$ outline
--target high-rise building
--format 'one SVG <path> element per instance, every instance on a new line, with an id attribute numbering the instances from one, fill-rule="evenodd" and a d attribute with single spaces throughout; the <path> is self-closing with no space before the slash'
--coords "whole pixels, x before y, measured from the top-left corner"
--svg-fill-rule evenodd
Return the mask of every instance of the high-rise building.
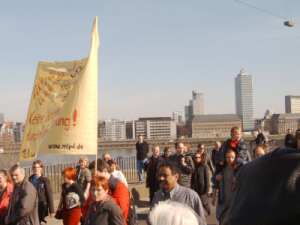
<path id="1" fill-rule="evenodd" d="M 243 69 L 242 69 L 235 79 L 235 90 L 236 114 L 240 116 L 242 120 L 242 126 L 244 131 L 250 131 L 254 129 L 254 120 L 253 116 L 254 112 L 253 103 L 253 93 L 252 80 L 252 76 L 248 74 L 245 73 Z"/>
<path id="2" fill-rule="evenodd" d="M 175 111 L 177 112 L 173 112 L 172 114 L 172 118 L 178 125 L 178 123 L 182 123 L 182 121 L 183 121 L 181 112 Z"/>
<path id="3" fill-rule="evenodd" d="M 290 96 L 285 96 L 285 109 L 286 113 L 300 113 L 300 96 L 294 96 L 288 95 Z"/>
<path id="4" fill-rule="evenodd" d="M 185 106 L 185 120 L 187 121 L 191 121 L 194 116 L 200 115 L 204 114 L 204 94 L 196 91 L 192 91 L 192 98 L 187 106 Z"/>
<path id="5" fill-rule="evenodd" d="M 17 124 L 16 122 L 13 128 L 14 140 L 16 142 L 21 142 L 22 138 L 23 138 L 24 130 L 24 125 L 21 123 L 17 122 Z"/>
<path id="6" fill-rule="evenodd" d="M 177 137 L 176 122 L 169 117 L 151 117 L 147 118 L 139 118 L 139 120 L 135 122 L 136 136 L 143 135 L 145 138 L 150 139 L 158 139 L 169 138 L 173 139 Z"/>
<path id="7" fill-rule="evenodd" d="M 203 93 L 198 93 L 200 92 L 193 91 L 192 94 L 192 100 L 193 108 L 192 106 L 193 111 L 193 115 L 200 115 L 204 114 L 204 97 Z"/>

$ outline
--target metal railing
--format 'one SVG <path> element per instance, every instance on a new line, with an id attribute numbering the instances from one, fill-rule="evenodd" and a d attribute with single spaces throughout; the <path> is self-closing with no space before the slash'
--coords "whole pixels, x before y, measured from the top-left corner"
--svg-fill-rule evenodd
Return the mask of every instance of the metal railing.
<path id="1" fill-rule="evenodd" d="M 75 167 L 79 164 L 75 163 L 67 163 L 63 164 L 49 165 L 44 165 L 43 172 L 43 173 L 50 181 L 53 193 L 59 193 L 61 190 L 61 186 L 63 182 L 62 172 L 65 168 L 70 167 L 77 168 Z M 114 159 L 117 161 L 117 162 L 121 171 L 123 172 L 126 178 L 128 183 L 133 183 L 137 181 L 136 162 L 136 158 L 134 157 L 118 157 Z M 26 176 L 29 177 L 32 173 L 32 168 L 30 167 L 25 167 Z"/>
<path id="2" fill-rule="evenodd" d="M 67 167 L 71 167 L 75 168 L 78 164 L 75 162 L 70 163 L 56 164 L 44 165 L 44 175 L 49 178 L 51 183 L 52 187 L 54 193 L 59 193 L 61 190 L 61 186 L 63 182 L 62 171 Z M 136 156 L 131 156 L 129 157 L 116 157 L 115 159 L 117 162 L 121 171 L 123 172 L 127 179 L 127 183 L 134 183 L 138 181 L 136 165 Z M 8 168 L 12 165 L 18 161 L 18 154 L 14 152 L 9 154 L 7 153 L 0 155 L 0 165 L 2 165 L 2 168 Z M 280 141 L 276 140 L 269 140 L 269 147 L 270 151 L 282 145 Z M 252 142 L 248 142 L 248 150 L 252 153 L 256 143 Z M 32 171 L 31 167 L 25 167 L 27 177 L 31 175 Z M 213 146 L 207 145 L 207 148 L 211 148 Z"/>

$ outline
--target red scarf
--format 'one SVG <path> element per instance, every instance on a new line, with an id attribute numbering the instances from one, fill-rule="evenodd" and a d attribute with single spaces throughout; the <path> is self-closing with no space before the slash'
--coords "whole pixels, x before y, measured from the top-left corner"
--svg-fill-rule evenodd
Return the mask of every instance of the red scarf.
<path id="1" fill-rule="evenodd" d="M 235 151 L 237 151 L 238 143 L 239 145 L 239 140 L 230 140 L 229 144 L 230 148 L 231 149 Z"/>

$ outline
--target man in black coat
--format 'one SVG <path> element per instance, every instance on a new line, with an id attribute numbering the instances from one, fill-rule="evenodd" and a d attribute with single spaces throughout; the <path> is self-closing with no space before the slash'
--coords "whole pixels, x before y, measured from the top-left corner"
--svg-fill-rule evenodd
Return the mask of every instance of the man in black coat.
<path id="1" fill-rule="evenodd" d="M 45 217 L 46 218 L 49 214 L 52 218 L 54 215 L 54 206 L 52 189 L 50 183 L 49 179 L 43 175 L 43 164 L 41 160 L 37 160 L 33 162 L 32 167 L 33 173 L 34 174 L 29 177 L 29 180 L 33 185 L 36 189 L 38 194 L 38 211 L 40 223 L 42 222 L 46 223 Z"/>
<path id="2" fill-rule="evenodd" d="M 294 148 L 296 147 L 296 142 L 295 137 L 292 133 L 292 131 L 293 130 L 289 129 L 288 128 L 287 133 L 285 137 L 285 140 L 284 141 L 285 147 Z"/>
<path id="3" fill-rule="evenodd" d="M 295 149 L 287 148 L 279 148 L 270 153 L 263 156 L 247 164 L 240 169 L 237 178 L 235 192 L 231 206 L 229 220 L 229 225 L 298 225 L 300 216 L 300 152 Z"/>
<path id="4" fill-rule="evenodd" d="M 159 146 L 155 146 L 152 150 L 152 155 L 148 161 L 148 163 L 146 167 L 147 174 L 146 181 L 146 187 L 150 188 L 149 189 L 150 202 L 152 202 L 153 196 L 154 198 L 154 194 L 159 188 L 159 182 L 157 177 L 158 173 L 158 169 L 160 165 L 160 164 L 164 162 L 164 160 L 160 155 L 160 148 Z"/>
<path id="5" fill-rule="evenodd" d="M 147 158 L 147 155 L 149 150 L 149 146 L 147 142 L 145 140 L 144 142 L 144 137 L 141 135 L 138 136 L 139 139 L 136 144 L 136 153 L 137 167 L 138 177 L 140 182 L 143 182 L 144 180 L 143 171 L 144 173 L 144 164 Z"/>
<path id="6" fill-rule="evenodd" d="M 265 135 L 263 133 L 261 129 L 258 129 L 257 131 L 258 133 L 255 140 L 256 145 L 259 145 L 266 144 L 267 140 Z"/>

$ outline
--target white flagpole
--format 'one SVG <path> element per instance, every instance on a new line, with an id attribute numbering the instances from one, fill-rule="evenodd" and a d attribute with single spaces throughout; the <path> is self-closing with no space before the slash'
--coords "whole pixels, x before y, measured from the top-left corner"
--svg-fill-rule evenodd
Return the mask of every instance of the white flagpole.
<path id="1" fill-rule="evenodd" d="M 95 66 L 94 64 L 97 74 L 97 78 L 98 76 L 98 49 L 100 45 L 99 39 L 98 28 L 98 17 L 96 16 L 93 23 L 92 36 L 92 40 L 90 54 L 89 59 L 92 57 L 96 62 Z M 98 136 L 97 134 L 96 145 L 95 163 L 95 172 L 97 169 L 98 149 Z M 98 131 L 98 118 L 96 122 L 97 124 L 97 133 Z M 98 105 L 98 91 L 97 94 L 97 100 L 96 104 Z M 98 110 L 98 107 L 97 108 Z"/>

